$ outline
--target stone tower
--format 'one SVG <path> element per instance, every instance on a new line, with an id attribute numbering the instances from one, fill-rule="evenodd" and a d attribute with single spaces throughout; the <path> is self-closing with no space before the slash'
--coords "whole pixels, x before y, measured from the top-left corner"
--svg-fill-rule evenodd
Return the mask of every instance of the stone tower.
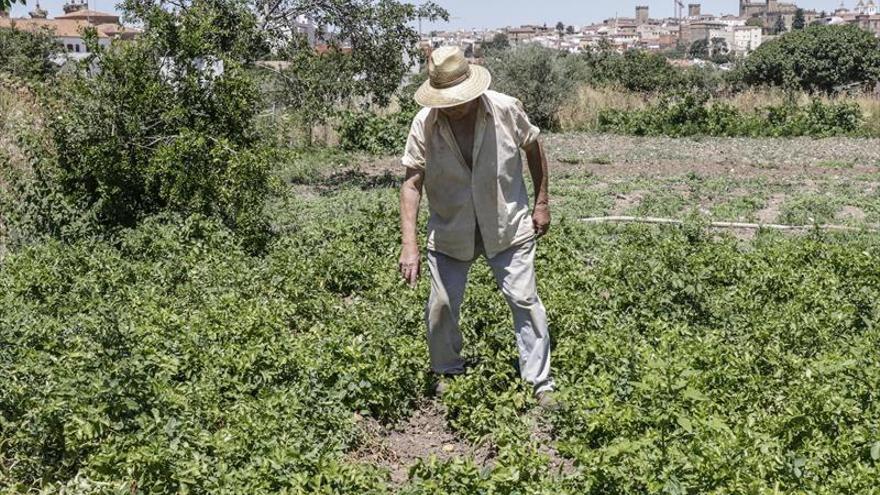
<path id="1" fill-rule="evenodd" d="M 46 19 L 49 13 L 44 9 L 41 8 L 39 1 L 37 1 L 34 9 L 29 12 L 29 16 L 34 19 Z"/>
<path id="2" fill-rule="evenodd" d="M 691 17 L 700 17 L 701 15 L 701 4 L 700 4 L 693 3 L 688 5 L 688 16 Z"/>
<path id="3" fill-rule="evenodd" d="M 646 24 L 649 19 L 649 7 L 645 5 L 636 6 L 636 24 L 639 25 Z"/>

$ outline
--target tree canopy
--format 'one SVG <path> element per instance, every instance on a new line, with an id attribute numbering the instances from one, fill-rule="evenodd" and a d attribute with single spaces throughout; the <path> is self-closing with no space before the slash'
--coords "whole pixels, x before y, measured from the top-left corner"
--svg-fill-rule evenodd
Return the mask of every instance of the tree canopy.
<path id="1" fill-rule="evenodd" d="M 504 33 L 496 33 L 491 40 L 482 43 L 482 47 L 484 52 L 495 50 L 502 50 L 510 48 L 510 44 L 508 36 Z"/>
<path id="2" fill-rule="evenodd" d="M 762 45 L 743 61 L 738 70 L 740 80 L 750 85 L 770 85 L 810 91 L 831 92 L 837 87 L 858 82 L 875 83 L 880 79 L 880 41 L 871 33 L 858 27 L 849 25 L 811 25 L 802 30 L 787 33 L 777 39 Z"/>
<path id="3" fill-rule="evenodd" d="M 784 18 L 781 16 L 777 17 L 777 18 L 773 28 L 774 34 L 778 34 L 777 35 L 785 33 L 787 29 Z"/>
<path id="4" fill-rule="evenodd" d="M 14 3 L 20 3 L 24 6 L 26 4 L 25 0 L 0 0 L 0 12 L 7 11 L 9 10 Z"/>
<path id="5" fill-rule="evenodd" d="M 802 30 L 806 25 L 806 21 L 805 16 L 804 9 L 798 8 L 795 14 L 792 25 L 792 30 Z"/>

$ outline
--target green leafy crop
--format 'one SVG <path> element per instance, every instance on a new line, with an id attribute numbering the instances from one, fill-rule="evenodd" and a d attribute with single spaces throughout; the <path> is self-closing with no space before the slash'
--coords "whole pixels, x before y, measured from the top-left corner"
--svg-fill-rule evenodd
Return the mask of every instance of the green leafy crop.
<path id="1" fill-rule="evenodd" d="M 251 256 L 232 232 L 215 218 L 169 216 L 150 219 L 111 242 L 85 239 L 68 244 L 50 240 L 14 250 L 0 265 L 0 491 L 10 493 L 318 493 L 322 494 L 717 493 L 871 493 L 880 474 L 880 329 L 880 244 L 875 237 L 780 236 L 762 233 L 747 249 L 728 238 L 715 239 L 695 225 L 679 228 L 591 227 L 563 222 L 538 247 L 539 282 L 554 337 L 554 367 L 565 408 L 544 418 L 554 425 L 559 451 L 574 464 L 567 472 L 556 471 L 530 431 L 534 399 L 515 371 L 515 345 L 508 311 L 485 265 L 474 268 L 462 319 L 469 368 L 444 397 L 449 423 L 464 440 L 491 443 L 496 454 L 487 468 L 470 459 L 423 459 L 412 468 L 407 484 L 393 487 L 387 472 L 348 455 L 366 441 L 357 425 L 358 415 L 389 423 L 408 415 L 430 385 L 422 317 L 427 281 L 416 292 L 403 287 L 394 271 L 398 242 L 392 190 L 338 194 L 299 203 L 296 218 L 262 257 Z"/>

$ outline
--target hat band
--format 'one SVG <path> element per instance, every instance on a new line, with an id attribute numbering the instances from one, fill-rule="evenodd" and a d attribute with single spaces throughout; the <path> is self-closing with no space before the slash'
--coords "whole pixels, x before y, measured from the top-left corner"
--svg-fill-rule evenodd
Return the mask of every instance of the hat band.
<path id="1" fill-rule="evenodd" d="M 470 68 L 468 66 L 468 70 L 460 76 L 453 80 L 445 82 L 441 82 L 431 81 L 431 86 L 437 89 L 443 89 L 451 87 L 459 84 L 463 82 L 469 78 L 471 74 Z"/>

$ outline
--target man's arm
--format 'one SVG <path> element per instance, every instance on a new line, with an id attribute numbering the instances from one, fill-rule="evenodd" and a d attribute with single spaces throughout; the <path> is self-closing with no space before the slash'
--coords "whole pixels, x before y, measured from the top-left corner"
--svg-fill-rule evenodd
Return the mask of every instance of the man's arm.
<path id="1" fill-rule="evenodd" d="M 400 190 L 400 221 L 402 246 L 399 264 L 399 269 L 402 276 L 411 287 L 415 287 L 420 273 L 420 254 L 417 237 L 417 221 L 424 177 L 424 171 L 408 167 L 406 176 Z"/>
<path id="2" fill-rule="evenodd" d="M 542 146 L 539 139 L 524 148 L 528 164 L 529 171 L 533 181 L 535 193 L 535 202 L 532 214 L 533 223 L 537 235 L 541 236 L 545 234 L 549 231 L 551 221 L 549 205 L 549 195 L 548 190 L 549 176 L 547 160 Z"/>

